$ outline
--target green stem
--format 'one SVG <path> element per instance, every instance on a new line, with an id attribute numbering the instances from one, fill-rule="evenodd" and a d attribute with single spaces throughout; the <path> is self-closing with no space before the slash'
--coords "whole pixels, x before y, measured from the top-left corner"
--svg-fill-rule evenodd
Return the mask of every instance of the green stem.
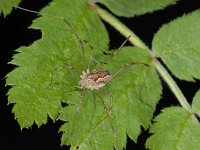
<path id="1" fill-rule="evenodd" d="M 176 97 L 179 101 L 182 107 L 184 108 L 191 113 L 192 113 L 191 108 L 191 107 L 187 101 L 183 94 L 175 82 L 167 71 L 161 64 L 157 59 L 154 59 L 153 63 L 155 67 L 161 76 L 165 81 L 168 85 Z"/>
<path id="2" fill-rule="evenodd" d="M 140 40 L 140 38 L 136 35 L 128 28 L 116 18 L 103 9 L 94 4 L 95 3 L 89 2 L 90 6 L 103 20 L 107 22 L 111 25 L 122 34 L 126 37 L 131 36 L 129 40 L 131 43 L 137 47 L 142 48 L 148 50 L 151 55 L 154 59 L 153 58 L 153 63 L 155 67 L 161 76 L 165 81 L 168 85 L 178 100 L 182 107 L 186 109 L 188 112 L 192 113 L 191 107 L 187 101 L 183 94 L 175 82 L 172 78 L 167 71 L 155 57 L 153 57 L 153 52 L 150 51 L 148 47 L 144 44 L 144 42 Z"/>
<path id="3" fill-rule="evenodd" d="M 137 35 L 128 28 L 116 18 L 114 17 L 106 11 L 102 9 L 93 3 L 91 1 L 89 4 L 92 9 L 105 21 L 107 22 L 115 28 L 123 35 L 128 38 L 130 35 L 129 41 L 135 45 L 136 46 L 144 49 L 148 49 L 148 48 L 137 36 Z"/>

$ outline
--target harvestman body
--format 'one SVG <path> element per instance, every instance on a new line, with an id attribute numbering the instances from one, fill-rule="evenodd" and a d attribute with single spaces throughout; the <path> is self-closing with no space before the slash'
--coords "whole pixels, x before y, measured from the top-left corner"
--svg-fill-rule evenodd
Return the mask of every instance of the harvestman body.
<path id="1" fill-rule="evenodd" d="M 79 82 L 79 86 L 80 84 L 81 88 L 91 90 L 97 90 L 102 87 L 106 85 L 112 78 L 111 74 L 110 73 L 110 72 L 103 70 L 98 70 L 100 71 L 93 70 L 91 73 L 88 69 L 87 72 L 84 72 L 83 70 L 81 77 L 80 75 L 81 79 Z"/>
<path id="2" fill-rule="evenodd" d="M 88 68 L 87 71 L 82 71 L 82 75 L 80 75 L 81 79 L 79 82 L 79 85 L 81 89 L 83 89 L 81 93 L 81 98 L 80 102 L 77 107 L 77 110 L 79 110 L 81 104 L 82 104 L 84 93 L 85 90 L 92 90 L 90 91 L 98 90 L 103 87 L 110 81 L 111 81 L 112 77 L 112 76 L 109 71 L 103 70 L 97 70 L 99 71 L 94 70 L 90 72 Z M 100 99 L 102 102 L 104 106 L 104 111 L 106 112 L 107 116 L 105 118 L 112 112 L 112 93 L 108 92 L 110 96 L 110 109 L 108 113 L 107 108 L 105 101 L 100 97 L 102 96 L 97 95 Z"/>

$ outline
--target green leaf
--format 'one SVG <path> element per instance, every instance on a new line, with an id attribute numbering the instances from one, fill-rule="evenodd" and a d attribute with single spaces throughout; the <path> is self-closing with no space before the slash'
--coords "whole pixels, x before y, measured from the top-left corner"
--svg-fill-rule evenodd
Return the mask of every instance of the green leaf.
<path id="1" fill-rule="evenodd" d="M 17 50 L 18 54 L 15 54 L 11 63 L 18 67 L 7 75 L 7 84 L 12 86 L 8 93 L 8 103 L 14 103 L 13 111 L 21 127 L 30 127 L 35 121 L 38 126 L 47 122 L 48 115 L 53 120 L 60 119 L 66 122 L 59 130 L 63 132 L 62 141 L 62 145 L 71 145 L 71 149 L 76 149 L 77 145 L 81 149 L 106 149 L 111 150 L 115 147 L 117 149 L 123 149 L 126 145 L 126 133 L 136 142 L 142 125 L 146 130 L 151 122 L 156 104 L 160 98 L 161 90 L 161 86 L 159 78 L 151 62 L 151 57 L 146 50 L 132 47 L 126 47 L 117 52 L 111 60 L 111 55 L 103 55 L 102 50 L 108 50 L 108 36 L 104 26 L 101 21 L 88 7 L 87 0 L 74 0 L 73 2 L 62 0 L 54 0 L 49 6 L 42 10 L 42 14 L 50 14 L 41 17 L 34 21 L 31 28 L 40 29 L 42 33 L 42 38 L 28 47 L 22 47 Z M 114 78 L 104 87 L 96 91 L 87 91 L 82 95 L 82 90 L 77 87 L 79 82 L 82 71 L 86 71 L 90 63 L 90 67 L 90 71 L 95 69 L 99 70 L 101 69 L 110 71 Z M 77 38 L 77 34 L 82 41 L 87 41 L 81 46 L 84 46 L 85 64 L 83 55 L 79 40 Z M 51 70 L 65 65 L 65 69 L 55 71 L 52 77 Z M 61 102 L 68 103 L 67 107 L 62 108 Z M 92 55 L 91 45 L 94 49 L 94 55 Z M 77 104 L 81 107 L 77 111 Z M 80 105 L 81 97 L 84 99 Z M 108 116 L 111 109 L 112 107 L 112 113 Z M 112 106 L 109 105 L 112 99 Z M 91 55 L 93 60 L 90 62 Z"/>
<path id="2" fill-rule="evenodd" d="M 178 107 L 172 107 L 163 110 L 163 113 L 156 117 L 155 122 L 150 129 L 150 132 L 154 134 L 148 139 L 146 144 L 147 148 L 154 150 L 186 150 L 190 149 L 195 150 L 199 149 L 200 145 L 199 140 L 200 142 L 200 127 L 199 123 L 195 120 L 193 118 L 191 114 L 182 108 Z"/>
<path id="3" fill-rule="evenodd" d="M 0 5 L 0 13 L 3 12 L 4 16 L 6 16 L 10 13 L 11 13 L 13 6 L 18 6 L 21 1 L 22 0 L 8 0 L 10 1 L 6 0 L 1 0 Z"/>
<path id="4" fill-rule="evenodd" d="M 114 145 L 116 149 L 122 149 L 126 147 L 126 133 L 136 142 L 137 138 L 141 131 L 140 129 L 142 125 L 146 130 L 149 126 L 155 109 L 156 104 L 160 98 L 161 86 L 157 73 L 151 64 L 151 59 L 148 52 L 142 49 L 131 47 L 127 47 L 122 49 L 111 59 L 105 65 L 101 65 L 99 68 L 110 71 L 113 75 L 113 79 L 103 88 L 93 92 L 87 90 L 83 97 L 83 101 L 78 112 L 76 106 L 80 103 L 81 91 L 74 91 L 68 101 L 69 105 L 67 108 L 63 109 L 59 118 L 67 122 L 60 128 L 63 133 L 62 144 L 72 145 L 72 147 L 79 147 L 80 150 L 83 149 L 91 150 L 95 149 L 100 150 L 104 149 L 108 150 L 112 150 Z M 105 112 L 110 111 L 110 101 L 109 92 L 112 93 L 113 100 L 112 105 L 112 112 L 106 119 L 107 113 Z M 103 105 L 101 99 L 105 101 L 105 105 Z M 122 71 L 117 74 L 114 74 L 120 70 Z M 149 64 L 149 66 L 142 64 L 141 63 Z M 107 110 L 107 111 L 104 110 L 106 105 Z M 109 56 L 108 58 L 105 60 L 109 60 Z M 137 63 L 132 65 L 131 63 Z"/>
<path id="5" fill-rule="evenodd" d="M 101 3 L 103 4 L 109 8 L 113 13 L 119 16 L 130 17 L 132 17 L 136 15 L 141 15 L 147 13 L 152 12 L 156 10 L 163 9 L 163 8 L 168 6 L 169 5 L 175 4 L 177 0 L 156 0 L 152 1 L 148 0 L 114 0 L 95 0 L 93 1 Z"/>
<path id="6" fill-rule="evenodd" d="M 200 56 L 200 25 L 199 27 L 200 21 L 200 10 L 199 10 L 187 15 L 183 16 L 162 27 L 156 34 L 153 40 L 153 49 L 157 56 L 161 58 L 170 70 L 177 78 L 189 81 L 194 81 L 194 78 L 200 79 L 200 72 L 199 68 L 200 60 L 198 56 Z"/>
<path id="7" fill-rule="evenodd" d="M 197 92 L 196 93 L 193 99 L 192 104 L 192 110 L 199 115 L 200 115 L 200 90 Z"/>
<path id="8" fill-rule="evenodd" d="M 83 65 L 82 52 L 74 32 L 76 31 L 80 38 L 89 42 L 95 49 L 95 54 L 102 54 L 101 49 L 107 49 L 108 37 L 106 30 L 99 18 L 94 13 L 88 9 L 87 0 L 76 0 L 72 1 L 60 0 L 55 0 L 41 12 L 51 15 L 43 16 L 35 20 L 31 28 L 40 29 L 42 32 L 42 38 L 28 47 L 22 47 L 16 50 L 17 52 L 10 63 L 19 66 L 7 75 L 7 84 L 12 86 L 8 93 L 8 103 L 14 103 L 13 111 L 21 127 L 30 127 L 35 121 L 38 126 L 47 122 L 47 118 L 49 115 L 51 119 L 55 120 L 57 117 L 61 108 L 61 101 L 66 102 L 69 94 L 78 84 L 78 80 L 80 80 L 80 74 L 83 69 Z M 50 86 L 51 70 L 60 66 L 72 66 L 77 69 L 64 69 L 59 71 L 55 71 L 52 84 Z M 91 51 L 85 43 L 86 62 L 89 62 L 88 58 L 91 53 Z M 71 25 L 73 29 L 70 28 L 61 17 L 66 19 Z"/>

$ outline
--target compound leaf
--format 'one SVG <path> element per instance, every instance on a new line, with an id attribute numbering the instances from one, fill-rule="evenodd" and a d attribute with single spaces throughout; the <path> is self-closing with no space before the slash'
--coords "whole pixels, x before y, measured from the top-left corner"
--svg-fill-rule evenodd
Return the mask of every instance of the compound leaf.
<path id="1" fill-rule="evenodd" d="M 47 7 L 41 13 L 50 14 L 41 17 L 35 20 L 31 28 L 40 29 L 42 33 L 42 38 L 28 47 L 22 47 L 16 50 L 17 52 L 10 63 L 19 66 L 7 75 L 7 84 L 12 86 L 8 93 L 8 103 L 14 103 L 13 111 L 21 127 L 30 127 L 35 121 L 38 126 L 47 122 L 47 116 L 54 120 L 56 119 L 61 108 L 61 101 L 67 102 L 67 98 L 70 92 L 73 91 L 74 87 L 78 85 L 79 76 L 81 71 L 79 71 L 83 66 L 82 52 L 77 39 L 75 37 L 75 30 L 80 37 L 80 38 L 87 41 L 92 44 L 95 49 L 101 54 L 101 49 L 107 49 L 108 36 L 104 27 L 99 18 L 88 9 L 87 2 L 86 0 L 74 0 L 74 2 L 62 0 L 55 0 Z M 61 66 L 72 66 L 77 69 L 65 69 L 58 71 L 54 71 L 54 75 L 51 84 L 52 70 Z M 63 17 L 71 24 L 73 28 L 72 30 Z M 89 50 L 87 44 L 85 50 Z M 91 50 L 87 52 L 91 53 Z"/>
<path id="2" fill-rule="evenodd" d="M 114 0 L 116 1 L 110 0 L 95 0 L 93 1 L 101 3 L 103 4 L 109 8 L 113 13 L 119 16 L 130 17 L 132 17 L 136 15 L 141 15 L 147 13 L 152 12 L 156 10 L 162 9 L 168 6 L 168 5 L 175 4 L 177 0 L 155 0 L 151 1 L 147 0 Z"/>
<path id="3" fill-rule="evenodd" d="M 102 68 L 110 71 L 113 75 L 113 79 L 104 88 L 94 92 L 87 90 L 83 97 L 83 101 L 79 109 L 77 111 L 77 106 L 80 102 L 81 95 L 79 91 L 74 92 L 69 99 L 69 106 L 62 111 L 60 117 L 61 120 L 68 121 L 60 128 L 63 133 L 62 142 L 63 144 L 72 145 L 72 147 L 79 147 L 80 150 L 85 149 L 91 150 L 95 149 L 99 150 L 103 149 L 112 150 L 114 145 L 116 149 L 122 149 L 126 147 L 126 133 L 136 142 L 137 138 L 141 131 L 141 126 L 143 126 L 146 130 L 150 124 L 156 104 L 160 98 L 161 90 L 161 83 L 155 70 L 151 65 L 151 59 L 148 52 L 142 49 L 131 47 L 125 47 L 108 61 L 106 65 L 101 65 Z M 112 94 L 112 111 L 110 115 L 107 115 L 107 111 L 110 111 L 110 100 L 109 93 Z M 102 99 L 105 103 L 105 106 L 102 102 Z M 108 58 L 104 60 L 109 60 L 109 56 Z"/>
<path id="4" fill-rule="evenodd" d="M 7 16 L 12 10 L 13 6 L 18 6 L 21 1 L 22 0 L 9 0 L 9 2 L 6 0 L 1 0 L 0 5 L 0 13 L 3 12 L 4 16 Z"/>
<path id="5" fill-rule="evenodd" d="M 200 10 L 198 10 L 190 14 L 186 15 L 185 15 L 175 20 L 168 24 L 163 26 L 156 34 L 153 40 L 153 47 L 154 51 L 158 57 L 162 57 L 161 58 L 170 70 L 177 78 L 189 81 L 194 81 L 194 78 L 200 79 L 200 72 L 199 68 L 200 60 L 198 56 L 200 56 L 200 25 L 199 27 L 200 21 Z"/>
<path id="6" fill-rule="evenodd" d="M 194 120 L 193 116 L 185 110 L 183 108 L 177 107 L 172 107 L 163 110 L 163 113 L 156 117 L 155 122 L 150 129 L 150 132 L 154 134 L 148 139 L 146 144 L 147 148 L 154 150 L 170 150 L 174 149 L 179 150 L 186 150 L 191 149 L 195 150 L 199 149 L 200 145 L 199 141 L 200 139 L 200 126 L 198 122 L 199 121 Z"/>

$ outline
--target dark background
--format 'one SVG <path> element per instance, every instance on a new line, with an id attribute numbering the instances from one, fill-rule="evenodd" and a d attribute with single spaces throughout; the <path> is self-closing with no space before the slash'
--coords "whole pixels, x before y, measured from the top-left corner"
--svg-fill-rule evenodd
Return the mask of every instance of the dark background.
<path id="1" fill-rule="evenodd" d="M 14 9 L 11 14 L 4 18 L 2 14 L 0 18 L 0 80 L 0 125 L 0 150 L 7 149 L 5 150 L 18 149 L 22 150 L 27 149 L 34 149 L 63 150 L 68 148 L 66 146 L 60 147 L 61 134 L 58 133 L 59 128 L 63 123 L 58 121 L 54 123 L 49 119 L 48 123 L 44 125 L 38 129 L 36 125 L 34 125 L 30 128 L 21 130 L 19 126 L 12 113 L 12 109 L 13 105 L 7 105 L 7 98 L 6 94 L 9 88 L 10 87 L 5 87 L 5 80 L 4 78 L 6 74 L 16 67 L 11 65 L 6 64 L 11 60 L 14 53 L 14 50 L 24 45 L 29 45 L 39 38 L 41 38 L 41 34 L 39 30 L 26 29 L 31 24 L 32 20 L 36 18 L 36 14 Z M 186 14 L 200 8 L 200 0 L 181 0 L 175 5 L 167 7 L 165 10 L 156 11 L 153 13 L 127 19 L 125 18 L 118 18 L 123 22 L 131 29 L 151 48 L 151 44 L 153 36 L 162 24 L 166 23 L 186 13 Z M 179 104 L 174 96 L 168 88 L 167 86 L 163 81 L 163 93 L 162 98 L 159 103 L 156 110 L 155 115 L 159 114 L 160 110 L 166 107 Z M 191 83 L 179 80 L 174 77 L 176 81 L 188 100 L 191 101 L 195 93 L 199 88 L 200 82 L 198 81 L 195 83 Z M 50 0 L 23 0 L 20 5 L 21 7 L 29 9 L 38 11 L 42 8 L 46 6 Z M 128 138 L 127 145 L 127 149 L 141 149 L 141 150 L 145 149 L 144 144 L 146 140 L 149 136 L 148 131 L 145 131 L 139 136 L 137 144 L 132 141 Z M 124 41 L 124 37 L 117 32 L 110 26 L 107 23 L 106 26 L 109 32 L 111 41 L 111 48 L 116 48 Z"/>

